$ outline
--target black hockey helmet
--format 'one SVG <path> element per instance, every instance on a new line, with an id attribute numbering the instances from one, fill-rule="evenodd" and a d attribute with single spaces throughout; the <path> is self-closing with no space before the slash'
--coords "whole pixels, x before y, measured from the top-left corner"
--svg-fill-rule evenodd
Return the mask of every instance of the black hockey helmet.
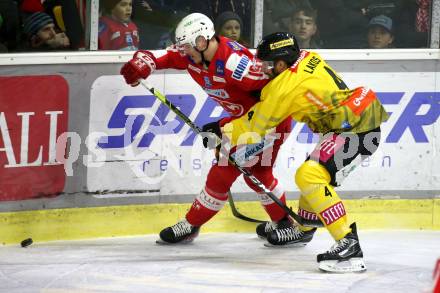
<path id="1" fill-rule="evenodd" d="M 282 60 L 286 61 L 289 65 L 293 64 L 297 59 L 299 55 L 300 51 L 296 38 L 291 34 L 287 32 L 277 32 L 272 34 L 265 36 L 260 42 L 257 48 L 257 57 L 264 61 L 269 61 Z"/>

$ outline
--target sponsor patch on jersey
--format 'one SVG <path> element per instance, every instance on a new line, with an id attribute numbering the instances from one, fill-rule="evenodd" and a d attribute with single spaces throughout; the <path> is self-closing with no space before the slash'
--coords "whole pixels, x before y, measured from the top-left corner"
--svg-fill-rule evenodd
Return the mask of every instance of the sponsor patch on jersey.
<path id="1" fill-rule="evenodd" d="M 376 95 L 372 91 L 367 88 L 363 87 L 358 87 L 360 88 L 355 89 L 353 93 L 346 104 L 352 111 L 355 115 L 360 116 L 367 107 L 376 99 Z"/>
<path id="2" fill-rule="evenodd" d="M 226 81 L 223 77 L 213 76 L 213 81 L 217 82 L 226 83 Z"/>
<path id="3" fill-rule="evenodd" d="M 348 129 L 352 128 L 352 125 L 346 120 L 342 122 L 341 127 L 343 129 Z"/>
<path id="4" fill-rule="evenodd" d="M 316 106 L 321 110 L 326 111 L 329 109 L 329 106 L 324 103 L 320 98 L 315 95 L 310 91 L 308 91 L 305 95 L 306 99 Z"/>
<path id="5" fill-rule="evenodd" d="M 231 41 L 227 42 L 227 45 L 232 49 L 236 51 L 240 51 L 242 50 L 242 46 L 236 42 L 234 41 Z"/>
<path id="6" fill-rule="evenodd" d="M 215 69 L 216 75 L 220 76 L 224 76 L 224 74 L 225 62 L 222 60 L 216 60 L 216 65 Z"/>
<path id="7" fill-rule="evenodd" d="M 232 65 L 234 69 L 233 70 L 232 78 L 242 81 L 244 75 L 246 75 L 249 70 L 250 65 L 250 61 L 248 57 L 246 55 L 239 57 L 241 59 L 236 59 L 234 63 L 235 63 L 235 67 L 232 61 L 230 65 Z M 228 62 L 229 64 L 229 59 Z"/>
<path id="8" fill-rule="evenodd" d="M 216 89 L 204 88 L 204 90 L 208 95 L 212 97 L 216 97 L 222 99 L 229 99 L 230 97 L 227 92 L 223 89 Z"/>
<path id="9" fill-rule="evenodd" d="M 318 216 L 315 213 L 311 212 L 308 211 L 301 208 L 299 208 L 298 211 L 298 215 L 303 218 L 309 220 L 319 220 Z"/>
<path id="10" fill-rule="evenodd" d="M 200 74 L 201 73 L 201 69 L 191 64 L 188 64 L 188 69 L 190 69 Z"/>
<path id="11" fill-rule="evenodd" d="M 211 88 L 212 86 L 212 84 L 208 76 L 204 76 L 205 88 Z"/>
<path id="12" fill-rule="evenodd" d="M 330 135 L 321 141 L 320 143 L 314 150 L 310 155 L 311 158 L 316 160 L 319 161 L 326 162 L 331 159 L 335 155 L 338 150 L 342 149 L 345 143 L 345 139 L 341 136 L 336 134 L 330 134 Z"/>
<path id="13" fill-rule="evenodd" d="M 283 40 L 270 44 L 270 49 L 273 50 L 284 47 L 294 45 L 294 43 L 293 39 L 290 39 L 290 38 L 286 40 Z"/>
<path id="14" fill-rule="evenodd" d="M 236 152 L 230 155 L 234 158 L 234 160 L 240 165 L 246 165 L 246 163 L 251 161 L 252 160 L 267 149 L 272 147 L 275 141 L 273 140 L 267 140 L 263 139 L 261 142 L 253 144 L 248 144 L 244 147 L 237 148 Z"/>
<path id="15" fill-rule="evenodd" d="M 342 202 L 339 202 L 331 206 L 322 212 L 320 214 L 324 221 L 327 226 L 335 222 L 339 219 L 346 215 L 346 212 L 344 206 Z"/>

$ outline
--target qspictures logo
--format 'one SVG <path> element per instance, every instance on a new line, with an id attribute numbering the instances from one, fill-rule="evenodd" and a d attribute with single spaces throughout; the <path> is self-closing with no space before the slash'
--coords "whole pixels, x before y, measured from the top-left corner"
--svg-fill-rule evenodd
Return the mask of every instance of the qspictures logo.
<path id="1" fill-rule="evenodd" d="M 57 161 L 57 139 L 59 135 L 67 131 L 68 113 L 68 84 L 62 76 L 49 75 L 47 76 L 26 76 L 0 77 L 0 201 L 13 200 L 20 200 L 44 196 L 54 196 L 63 191 L 66 177 L 63 164 Z"/>

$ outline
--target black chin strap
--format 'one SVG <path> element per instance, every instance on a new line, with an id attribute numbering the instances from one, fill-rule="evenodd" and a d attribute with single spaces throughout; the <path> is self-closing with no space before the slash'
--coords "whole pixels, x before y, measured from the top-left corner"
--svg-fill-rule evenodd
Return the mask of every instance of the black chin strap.
<path id="1" fill-rule="evenodd" d="M 195 47 L 196 51 L 200 53 L 201 55 L 202 60 L 202 64 L 203 64 L 208 68 L 210 64 L 210 61 L 206 60 L 204 54 L 204 52 L 208 49 L 210 40 L 207 40 L 207 45 L 205 49 L 201 51 L 196 48 L 198 47 Z"/>

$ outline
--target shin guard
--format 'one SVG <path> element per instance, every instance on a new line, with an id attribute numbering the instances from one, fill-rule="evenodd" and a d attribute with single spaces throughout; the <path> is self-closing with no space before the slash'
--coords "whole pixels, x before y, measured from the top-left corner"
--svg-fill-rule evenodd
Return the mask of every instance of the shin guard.
<path id="1" fill-rule="evenodd" d="M 347 222 L 346 212 L 342 201 L 329 183 L 331 179 L 329 174 L 325 168 L 317 162 L 310 160 L 303 163 L 297 171 L 295 178 L 296 183 L 301 192 L 301 196 L 306 202 L 310 208 L 318 217 L 328 230 L 335 240 L 340 240 L 346 235 L 351 232 L 351 230 Z"/>
<path id="2" fill-rule="evenodd" d="M 186 216 L 187 221 L 192 225 L 198 227 L 209 221 L 212 217 L 220 211 L 225 204 L 228 197 L 227 193 L 223 194 L 216 193 L 212 191 L 205 187 L 196 198 Z"/>
<path id="3" fill-rule="evenodd" d="M 286 216 L 286 212 L 277 204 L 269 197 L 264 193 L 259 192 L 258 195 L 260 199 L 260 201 L 263 207 L 267 213 L 270 217 L 272 221 L 276 222 L 280 220 Z M 286 197 L 284 191 L 280 186 L 278 183 L 277 179 L 274 179 L 273 183 L 269 189 L 270 189 L 273 194 L 279 198 L 282 203 L 286 204 Z"/>

